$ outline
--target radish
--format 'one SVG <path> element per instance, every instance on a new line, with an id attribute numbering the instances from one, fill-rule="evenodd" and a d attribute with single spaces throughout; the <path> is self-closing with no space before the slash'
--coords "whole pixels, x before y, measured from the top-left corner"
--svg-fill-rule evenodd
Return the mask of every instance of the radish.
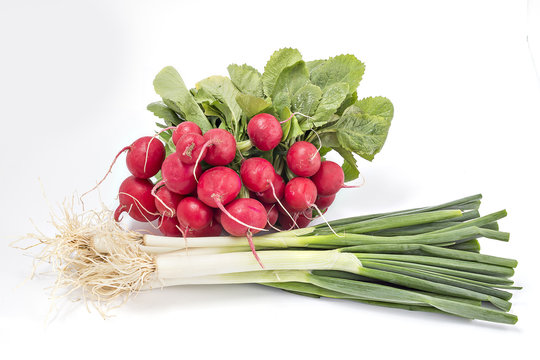
<path id="1" fill-rule="evenodd" d="M 289 181 L 286 185 L 284 194 L 285 200 L 294 210 L 298 211 L 302 211 L 314 206 L 317 196 L 317 189 L 314 183 L 310 179 L 301 177 L 296 177 Z"/>
<path id="2" fill-rule="evenodd" d="M 278 212 L 284 215 L 286 215 L 294 226 L 297 227 L 295 224 L 295 215 L 298 211 L 289 204 L 287 203 L 285 199 L 282 199 L 277 201 L 277 208 Z"/>
<path id="3" fill-rule="evenodd" d="M 310 178 L 316 186 L 319 195 L 326 196 L 332 195 L 337 193 L 344 185 L 344 174 L 341 166 L 334 162 L 330 161 L 323 161 L 320 166 L 319 170 Z"/>
<path id="4" fill-rule="evenodd" d="M 180 201 L 177 208 L 177 217 L 181 227 L 190 229 L 199 230 L 209 226 L 213 217 L 213 212 L 211 208 L 195 197 L 186 197 Z"/>
<path id="5" fill-rule="evenodd" d="M 194 174 L 200 175 L 201 171 L 201 167 L 182 163 L 176 153 L 171 153 L 165 160 L 162 165 L 161 172 L 163 180 L 162 181 L 167 187 L 171 191 L 178 194 L 185 195 L 192 193 L 196 189 L 197 185 Z"/>
<path id="6" fill-rule="evenodd" d="M 146 179 L 156 175 L 159 171 L 165 158 L 165 149 L 163 144 L 160 140 L 152 141 L 154 137 L 146 136 L 138 139 L 130 146 L 126 159 L 126 163 L 129 170 L 135 177 Z"/>
<path id="7" fill-rule="evenodd" d="M 187 237 L 211 237 L 220 236 L 222 232 L 223 228 L 220 224 L 216 222 L 212 222 L 210 225 L 204 228 L 199 230 L 189 229 L 186 234 Z"/>
<path id="8" fill-rule="evenodd" d="M 210 165 L 219 166 L 227 165 L 234 160 L 236 153 L 236 141 L 233 135 L 226 130 L 217 128 L 209 130 L 203 135 L 206 142 L 203 147 L 202 151 L 207 147 L 206 155 L 204 160 Z M 201 160 L 197 159 L 197 163 Z"/>
<path id="9" fill-rule="evenodd" d="M 240 170 L 240 174 L 243 184 L 250 190 L 254 192 L 262 192 L 271 188 L 275 174 L 275 170 L 271 163 L 265 159 L 258 157 L 253 157 L 243 161 Z"/>
<path id="10" fill-rule="evenodd" d="M 221 224 L 221 215 L 222 213 L 220 209 L 214 209 L 214 211 L 213 222 L 217 222 L 217 223 Z"/>
<path id="11" fill-rule="evenodd" d="M 111 172 L 114 165 L 121 154 L 127 151 L 126 162 L 128 168 L 132 175 L 138 178 L 147 179 L 157 174 L 161 167 L 165 157 L 166 152 L 163 143 L 160 141 L 152 141 L 152 137 L 146 136 L 138 139 L 130 145 L 125 147 L 118 152 L 105 175 L 93 188 L 81 195 L 80 200 L 86 195 L 99 187 Z"/>
<path id="12" fill-rule="evenodd" d="M 304 141 L 300 141 L 293 144 L 289 149 L 286 156 L 286 161 L 289 168 L 295 175 L 305 177 L 313 176 L 319 169 L 321 165 L 320 155 L 316 147 L 311 143 Z"/>
<path id="13" fill-rule="evenodd" d="M 278 211 L 286 216 L 288 211 L 289 214 L 293 214 L 299 211 L 295 209 L 283 199 L 277 207 Z"/>
<path id="14" fill-rule="evenodd" d="M 227 232 L 232 234 L 229 230 L 239 233 L 238 229 L 247 229 L 255 231 L 253 232 L 265 231 L 266 220 L 261 224 L 257 223 L 246 223 L 231 213 L 224 205 L 231 203 L 240 192 L 242 184 L 239 175 L 233 170 L 226 167 L 219 166 L 210 169 L 203 173 L 197 186 L 197 194 L 199 199 L 207 205 L 213 208 L 219 208 L 222 212 L 220 222 Z M 242 235 L 246 235 L 254 256 L 258 259 L 251 237 L 251 231 L 247 231 L 247 234 L 242 233 Z M 238 199 L 238 200 L 251 200 L 258 204 L 262 207 L 264 214 L 264 219 L 266 219 L 266 212 L 260 202 L 253 199 Z M 235 205 L 235 211 L 242 209 L 242 205 Z M 223 222 L 224 218 L 228 218 L 228 227 Z M 242 201 L 238 204 L 246 204 Z M 237 225 L 230 225 L 234 223 Z"/>
<path id="15" fill-rule="evenodd" d="M 285 193 L 284 197 L 286 202 L 297 212 L 301 212 L 312 208 L 316 210 L 321 217 L 326 223 L 331 231 L 338 237 L 343 237 L 337 234 L 328 222 L 319 208 L 315 203 L 317 196 L 317 189 L 314 183 L 309 178 L 296 177 L 288 182 L 285 188 Z M 310 215 L 309 217 L 310 221 L 312 218 Z"/>
<path id="16" fill-rule="evenodd" d="M 275 204 L 263 204 L 264 207 L 267 213 L 267 227 L 275 228 L 274 227 L 274 226 L 278 219 L 279 213 Z"/>
<path id="17" fill-rule="evenodd" d="M 159 221 L 158 224 L 158 228 L 162 234 L 166 236 L 177 237 L 181 236 L 182 234 L 179 227 L 180 226 L 177 218 L 175 215 L 174 217 L 162 216 Z"/>
<path id="18" fill-rule="evenodd" d="M 204 148 L 205 140 L 203 136 L 199 134 L 194 133 L 190 133 L 182 136 L 176 143 L 176 153 L 181 161 L 185 164 L 194 164 L 199 157 L 203 160 L 206 154 L 207 148 Z"/>
<path id="19" fill-rule="evenodd" d="M 171 191 L 165 186 L 161 186 L 152 194 L 155 198 L 155 203 L 157 211 L 162 215 L 168 217 L 175 217 L 178 204 L 183 197 L 182 195 L 175 193 Z"/>
<path id="20" fill-rule="evenodd" d="M 213 208 L 221 208 L 236 198 L 240 191 L 242 185 L 241 183 L 240 176 L 232 169 L 220 166 L 218 167 L 211 168 L 203 173 L 197 186 L 197 195 L 199 199 L 207 205 Z"/>
<path id="21" fill-rule="evenodd" d="M 276 118 L 269 114 L 264 113 L 254 116 L 249 122 L 247 128 L 247 132 L 250 139 L 254 146 L 260 150 L 267 151 L 274 149 L 280 142 L 283 136 L 283 132 L 280 124 Z"/>
<path id="22" fill-rule="evenodd" d="M 183 135 L 192 133 L 202 135 L 202 132 L 199 126 L 193 122 L 187 121 L 180 123 L 174 130 L 172 135 L 173 143 L 176 145 L 177 142 Z"/>
<path id="23" fill-rule="evenodd" d="M 290 217 L 280 212 L 278 219 L 282 229 L 285 230 L 290 230 L 296 228 L 304 228 L 308 226 L 311 220 L 308 216 L 306 216 L 305 212 L 298 212 L 293 214 L 294 223 Z"/>
<path id="24" fill-rule="evenodd" d="M 334 195 L 324 196 L 318 195 L 316 200 L 315 203 L 320 209 L 325 209 L 329 207 L 334 201 L 336 196 L 336 194 L 332 194 Z"/>
<path id="25" fill-rule="evenodd" d="M 274 175 L 270 188 L 264 191 L 256 193 L 257 198 L 261 201 L 265 203 L 271 204 L 276 202 L 282 199 L 284 195 L 285 183 L 282 177 L 278 174 L 274 172 Z"/>
<path id="26" fill-rule="evenodd" d="M 130 216 L 134 219 L 142 222 L 146 221 L 150 222 L 158 218 L 159 214 L 157 211 L 152 193 L 153 183 L 147 179 L 141 179 L 134 176 L 130 176 L 123 181 L 119 189 L 119 201 L 120 203 L 114 213 L 114 218 L 116 221 L 120 221 L 120 216 L 123 212 L 127 211 Z"/>
<path id="27" fill-rule="evenodd" d="M 248 240 L 251 250 L 256 259 L 262 268 L 264 267 L 255 249 L 251 235 L 256 233 L 266 226 L 267 222 L 267 212 L 263 205 L 258 200 L 247 198 L 241 198 L 233 201 L 227 205 L 221 216 L 221 225 L 228 233 L 234 236 L 246 236 Z"/>

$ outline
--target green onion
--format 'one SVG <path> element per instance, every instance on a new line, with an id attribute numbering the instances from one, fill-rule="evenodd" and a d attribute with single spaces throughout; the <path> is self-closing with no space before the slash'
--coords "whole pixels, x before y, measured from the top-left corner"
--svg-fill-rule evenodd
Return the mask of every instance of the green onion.
<path id="1" fill-rule="evenodd" d="M 53 261 L 60 275 L 56 285 L 81 289 L 101 305 L 120 297 L 125 297 L 138 291 L 159 287 L 193 284 L 224 284 L 255 283 L 282 289 L 299 295 L 340 299 L 403 309 L 443 313 L 469 318 L 509 324 L 516 323 L 517 316 L 509 314 L 511 291 L 521 289 L 510 279 L 517 264 L 516 260 L 480 253 L 479 238 L 508 241 L 509 234 L 499 230 L 497 221 L 506 216 L 505 210 L 482 216 L 478 212 L 480 194 L 440 205 L 394 212 L 353 217 L 329 222 L 334 232 L 325 223 L 307 228 L 255 236 L 253 240 L 264 268 L 253 257 L 246 239 L 225 236 L 189 239 L 144 235 L 122 229 L 110 219 L 110 214 L 89 213 L 84 216 L 68 216 L 65 224 L 58 224 L 61 233 L 51 238 L 37 237 L 46 247 L 41 258 Z"/>

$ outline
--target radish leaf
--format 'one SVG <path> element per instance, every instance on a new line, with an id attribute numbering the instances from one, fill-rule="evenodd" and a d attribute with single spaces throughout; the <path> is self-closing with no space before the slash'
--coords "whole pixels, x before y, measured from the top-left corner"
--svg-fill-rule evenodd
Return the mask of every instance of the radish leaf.
<path id="1" fill-rule="evenodd" d="M 157 94 L 161 96 L 166 104 L 170 107 L 169 103 L 174 106 L 173 110 L 177 111 L 177 108 L 187 120 L 196 123 L 204 132 L 212 128 L 210 123 L 186 87 L 179 73 L 172 67 L 168 66 L 161 70 L 156 76 L 153 82 L 154 88 Z"/>
<path id="2" fill-rule="evenodd" d="M 246 94 L 240 94 L 236 95 L 236 101 L 246 116 L 250 118 L 262 112 L 270 106 L 269 99 L 266 100 L 252 95 Z"/>
<path id="3" fill-rule="evenodd" d="M 264 94 L 269 97 L 273 92 L 275 84 L 277 80 L 283 69 L 296 63 L 303 59 L 300 53 L 297 49 L 287 48 L 283 48 L 273 53 L 273 54 L 267 63 L 261 78 L 263 85 Z"/>
<path id="4" fill-rule="evenodd" d="M 344 82 L 348 84 L 350 92 L 355 92 L 364 73 L 365 68 L 364 64 L 353 55 L 340 55 L 329 59 L 320 65 L 313 68 L 311 74 L 311 82 L 323 89 L 323 90 L 333 84 L 339 82 Z"/>
<path id="5" fill-rule="evenodd" d="M 386 139 L 390 125 L 390 121 L 381 116 L 362 113 L 359 107 L 354 105 L 346 109 L 341 118 L 330 128 L 336 132 L 338 141 L 344 149 L 351 151 L 370 161 L 373 160 L 375 154 L 380 151 Z"/>
<path id="6" fill-rule="evenodd" d="M 162 102 L 153 102 L 147 106 L 147 109 L 152 112 L 156 116 L 164 120 L 165 124 L 168 126 L 176 126 L 183 120 L 178 117 L 175 111 L 174 111 Z"/>
<path id="7" fill-rule="evenodd" d="M 279 74 L 272 92 L 272 101 L 274 108 L 277 112 L 281 112 L 282 109 L 286 107 L 291 107 L 292 100 L 295 95 L 301 88 L 309 83 L 309 73 L 303 61 L 299 61 L 294 64 L 283 69 L 283 71 Z"/>
<path id="8" fill-rule="evenodd" d="M 233 83 L 242 93 L 253 96 L 258 97 L 263 97 L 263 90 L 261 78 L 261 74 L 254 68 L 248 65 L 244 64 L 242 65 L 232 64 L 227 67 L 230 78 Z"/>
<path id="9" fill-rule="evenodd" d="M 323 125 L 327 123 L 335 113 L 345 99 L 348 93 L 349 89 L 349 85 L 343 82 L 340 82 L 330 85 L 325 89 L 323 93 L 322 98 L 316 111 L 313 117 L 314 126 L 318 127 Z"/>
<path id="10" fill-rule="evenodd" d="M 318 106 L 322 96 L 322 91 L 318 86 L 308 83 L 298 90 L 292 99 L 292 108 L 294 112 L 299 112 L 305 115 L 312 116 L 315 112 Z"/>
<path id="11" fill-rule="evenodd" d="M 393 104 L 387 98 L 383 97 L 369 97 L 360 100 L 355 103 L 356 106 L 361 109 L 362 112 L 371 115 L 376 115 L 382 117 L 389 122 L 391 121 L 393 117 L 394 109 Z"/>

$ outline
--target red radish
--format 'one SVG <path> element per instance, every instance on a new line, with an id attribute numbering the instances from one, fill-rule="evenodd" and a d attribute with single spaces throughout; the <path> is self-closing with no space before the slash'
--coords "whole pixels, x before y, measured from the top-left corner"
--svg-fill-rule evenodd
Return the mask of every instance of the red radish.
<path id="1" fill-rule="evenodd" d="M 165 186 L 161 186 L 156 190 L 154 195 L 155 199 L 155 205 L 158 212 L 162 215 L 168 217 L 176 217 L 176 209 L 179 203 L 183 196 L 178 194 L 171 191 Z"/>
<path id="2" fill-rule="evenodd" d="M 123 181 L 119 189 L 119 200 L 120 204 L 114 212 L 114 220 L 119 221 L 120 216 L 123 212 L 127 211 L 130 216 L 134 219 L 141 222 L 152 221 L 158 218 L 159 214 L 157 211 L 152 193 L 153 183 L 147 179 L 141 179 L 134 176 L 130 176 Z"/>
<path id="3" fill-rule="evenodd" d="M 341 166 L 334 162 L 330 161 L 323 161 L 320 166 L 319 170 L 311 178 L 317 188 L 318 194 L 323 196 L 327 196 L 335 194 L 343 187 L 344 183 L 344 174 Z"/>
<path id="4" fill-rule="evenodd" d="M 197 185 L 194 174 L 200 175 L 201 171 L 200 165 L 195 168 L 195 166 L 182 163 L 176 153 L 173 153 L 168 156 L 163 163 L 161 170 L 162 177 L 164 183 L 170 191 L 180 194 L 185 195 L 189 194 L 196 189 Z"/>
<path id="5" fill-rule="evenodd" d="M 185 164 L 194 164 L 200 156 L 202 161 L 205 157 L 207 148 L 204 148 L 205 140 L 203 136 L 199 134 L 194 133 L 190 133 L 182 136 L 176 143 L 176 153 L 181 161 Z"/>
<path id="6" fill-rule="evenodd" d="M 283 199 L 280 204 L 277 205 L 277 208 L 279 212 L 285 215 L 287 215 L 287 211 L 290 215 L 299 211 L 295 209 Z"/>
<path id="7" fill-rule="evenodd" d="M 280 212 L 278 219 L 281 226 L 283 230 L 291 230 L 295 228 L 304 228 L 308 226 L 312 219 L 310 217 L 306 216 L 306 212 L 310 213 L 310 210 L 307 211 L 294 213 L 293 216 L 295 223 L 293 223 L 292 219 L 288 216 Z"/>
<path id="8" fill-rule="evenodd" d="M 126 158 L 126 163 L 129 170 L 133 176 L 144 179 L 148 179 L 158 173 L 161 167 L 165 157 L 165 149 L 163 144 L 160 140 L 155 141 L 151 141 L 153 138 L 148 136 L 139 138 L 130 145 L 125 147 L 117 153 L 104 177 L 91 189 L 81 195 L 81 199 L 86 195 L 96 189 L 107 177 L 111 173 L 112 169 L 118 158 L 123 152 L 128 151 Z"/>
<path id="9" fill-rule="evenodd" d="M 298 214 L 298 218 L 296 220 L 297 223 L 299 228 L 304 228 L 308 226 L 312 220 L 313 219 L 309 216 L 307 215 L 311 215 L 311 211 L 308 212 L 310 213 L 302 212 Z"/>
<path id="10" fill-rule="evenodd" d="M 206 155 L 204 160 L 211 165 L 218 166 L 227 165 L 234 160 L 236 153 L 236 142 L 234 136 L 226 130 L 217 128 L 208 130 L 204 135 L 206 142 L 204 146 L 207 150 Z"/>
<path id="11" fill-rule="evenodd" d="M 291 207 L 297 211 L 302 211 L 314 206 L 317 196 L 317 189 L 314 183 L 307 178 L 297 177 L 292 179 L 286 184 L 284 196 L 286 201 Z"/>
<path id="12" fill-rule="evenodd" d="M 183 135 L 191 133 L 202 135 L 202 132 L 199 126 L 193 122 L 187 121 L 180 123 L 174 130 L 172 135 L 173 143 L 176 145 L 177 142 Z"/>
<path id="13" fill-rule="evenodd" d="M 297 227 L 295 224 L 295 214 L 299 211 L 295 209 L 291 206 L 291 205 L 287 203 L 285 199 L 281 199 L 276 204 L 278 212 L 284 215 L 286 215 L 294 226 Z"/>
<path id="14" fill-rule="evenodd" d="M 213 222 L 207 227 L 199 230 L 189 229 L 186 234 L 187 237 L 206 237 L 217 236 L 221 235 L 223 229 L 221 225 L 217 222 Z"/>
<path id="15" fill-rule="evenodd" d="M 319 169 L 321 165 L 320 155 L 316 147 L 311 143 L 304 141 L 299 141 L 292 145 L 287 152 L 286 161 L 289 168 L 295 175 L 305 177 L 313 176 Z"/>
<path id="16" fill-rule="evenodd" d="M 270 162 L 263 158 L 257 157 L 253 157 L 243 161 L 240 170 L 240 174 L 243 184 L 250 190 L 256 192 L 261 192 L 270 189 L 275 175 L 275 171 L 274 168 Z"/>
<path id="17" fill-rule="evenodd" d="M 226 204 L 234 200 L 239 193 L 242 185 L 241 183 L 240 176 L 232 169 L 220 166 L 211 168 L 204 172 L 200 178 L 197 188 L 197 195 L 200 200 L 210 207 L 217 208 Z"/>
<path id="18" fill-rule="evenodd" d="M 273 227 L 277 221 L 278 220 L 279 212 L 278 212 L 276 204 L 263 204 L 264 207 L 267 213 L 267 227 Z"/>
<path id="19" fill-rule="evenodd" d="M 210 169 L 203 173 L 197 186 L 197 193 L 200 200 L 212 208 L 218 207 L 222 212 L 220 224 L 228 231 L 233 231 L 243 227 L 250 230 L 246 234 L 251 249 L 258 262 L 262 265 L 256 253 L 251 237 L 251 230 L 257 231 L 265 230 L 264 228 L 266 221 L 260 226 L 256 226 L 259 224 L 246 223 L 228 211 L 224 205 L 231 203 L 240 192 L 242 184 L 239 175 L 233 170 L 229 168 L 219 166 Z M 251 199 L 237 199 L 242 200 L 240 204 L 245 203 L 245 200 L 253 201 L 262 207 L 266 220 L 266 213 L 263 206 L 258 201 Z M 229 220 L 227 228 L 223 221 L 226 217 Z M 235 205 L 234 209 L 236 212 L 241 205 Z M 236 225 L 230 225 L 232 221 Z"/>
<path id="20" fill-rule="evenodd" d="M 321 209 L 325 209 L 329 207 L 333 202 L 335 199 L 336 194 L 332 194 L 334 195 L 324 196 L 320 196 L 322 195 L 317 196 L 317 200 L 315 201 L 315 205 L 316 205 Z"/>
<path id="21" fill-rule="evenodd" d="M 162 216 L 158 222 L 158 228 L 163 235 L 167 236 L 178 237 L 182 236 L 182 234 L 179 228 L 180 226 L 177 218 L 175 215 L 174 217 Z"/>
<path id="22" fill-rule="evenodd" d="M 227 205 L 221 217 L 221 224 L 228 233 L 234 236 L 246 236 L 253 254 L 263 269 L 264 267 L 256 252 L 251 235 L 258 232 L 266 226 L 267 222 L 267 213 L 263 205 L 258 200 L 247 198 L 241 198 L 233 201 Z"/>
<path id="23" fill-rule="evenodd" d="M 272 186 L 268 189 L 262 192 L 255 193 L 257 197 L 261 202 L 272 204 L 283 198 L 285 186 L 285 183 L 283 179 L 279 174 L 275 173 L 272 182 L 271 181 Z M 273 195 L 275 191 L 275 196 Z M 272 188 L 273 185 L 274 191 Z"/>
<path id="24" fill-rule="evenodd" d="M 213 212 L 211 208 L 195 197 L 186 197 L 180 201 L 177 208 L 177 217 L 182 228 L 190 228 L 195 230 L 199 230 L 209 226 L 213 217 Z"/>
<path id="25" fill-rule="evenodd" d="M 220 209 L 214 209 L 214 211 L 213 222 L 217 222 L 217 223 L 221 224 L 221 215 L 222 213 Z"/>
<path id="26" fill-rule="evenodd" d="M 283 136 L 283 132 L 280 124 L 276 118 L 270 114 L 263 113 L 255 116 L 249 121 L 247 128 L 248 136 L 255 147 L 263 151 L 268 151 L 274 149 L 280 142 Z"/>
<path id="27" fill-rule="evenodd" d="M 163 143 L 159 140 L 149 136 L 138 138 L 131 146 L 126 157 L 126 163 L 129 170 L 135 177 L 146 179 L 156 175 L 159 171 L 165 158 L 165 149 Z"/>

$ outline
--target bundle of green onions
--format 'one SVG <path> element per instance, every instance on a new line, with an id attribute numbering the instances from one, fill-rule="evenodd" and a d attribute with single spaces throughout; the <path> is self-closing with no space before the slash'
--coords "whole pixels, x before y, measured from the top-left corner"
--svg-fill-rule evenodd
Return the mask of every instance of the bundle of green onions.
<path id="1" fill-rule="evenodd" d="M 146 235 L 123 229 L 111 219 L 110 212 L 75 215 L 66 210 L 64 218 L 54 221 L 60 233 L 53 238 L 36 236 L 46 247 L 40 257 L 53 263 L 59 274 L 56 287 L 68 287 L 70 292 L 79 288 L 89 298 L 104 305 L 142 290 L 185 284 L 223 284 L 256 283 L 281 289 L 300 295 L 344 299 L 383 306 L 456 315 L 461 317 L 510 324 L 516 323 L 517 317 L 509 313 L 511 294 L 509 290 L 518 289 L 510 279 L 517 264 L 516 260 L 481 254 L 478 238 L 508 241 L 509 234 L 498 230 L 498 220 L 506 216 L 505 210 L 483 216 L 479 216 L 480 194 L 436 206 L 347 218 L 329 222 L 335 233 L 324 224 L 306 228 L 257 236 L 253 239 L 264 268 L 260 266 L 251 253 L 246 239 L 225 236 L 187 239 Z"/>

